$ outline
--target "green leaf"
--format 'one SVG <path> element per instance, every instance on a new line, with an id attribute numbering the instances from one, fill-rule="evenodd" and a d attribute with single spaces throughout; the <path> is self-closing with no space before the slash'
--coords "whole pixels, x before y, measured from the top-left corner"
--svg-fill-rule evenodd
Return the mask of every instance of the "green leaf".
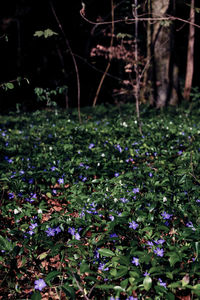
<path id="1" fill-rule="evenodd" d="M 38 37 L 40 37 L 44 35 L 44 32 L 42 31 L 36 31 L 33 36 Z"/>
<path id="2" fill-rule="evenodd" d="M 14 84 L 10 82 L 3 84 L 4 88 L 7 89 L 13 89 L 14 88 Z"/>
<path id="3" fill-rule="evenodd" d="M 80 266 L 80 271 L 81 273 L 90 272 L 90 268 L 88 264 L 84 263 L 83 262 Z"/>
<path id="4" fill-rule="evenodd" d="M 173 267 L 174 266 L 176 262 L 180 262 L 181 260 L 179 256 L 176 252 L 172 252 L 174 253 L 170 254 L 169 263 L 170 261 L 170 266 Z"/>
<path id="5" fill-rule="evenodd" d="M 102 248 L 98 250 L 99 254 L 101 254 L 103 256 L 110 257 L 115 256 L 115 253 L 110 250 L 105 248 Z"/>
<path id="6" fill-rule="evenodd" d="M 118 272 L 117 270 L 117 274 L 115 275 L 115 279 L 121 278 L 122 277 L 128 273 L 128 268 L 126 267 L 121 268 Z"/>
<path id="7" fill-rule="evenodd" d="M 150 290 L 152 285 L 152 281 L 151 277 L 147 276 L 146 276 L 143 281 L 144 288 L 147 292 L 148 291 Z"/>
<path id="8" fill-rule="evenodd" d="M 45 279 L 46 281 L 50 281 L 55 278 L 62 273 L 59 271 L 53 271 L 51 272 L 47 275 Z"/>
<path id="9" fill-rule="evenodd" d="M 68 284 L 64 284 L 62 287 L 62 288 L 64 291 L 67 297 L 68 295 L 70 298 L 71 299 L 76 299 L 76 295 L 74 289 L 70 286 Z"/>
<path id="10" fill-rule="evenodd" d="M 171 293 L 169 291 L 169 293 L 165 295 L 166 299 L 167 300 L 175 300 L 175 296 Z"/>
<path id="11" fill-rule="evenodd" d="M 107 290 L 115 288 L 114 287 L 114 285 L 109 285 L 103 284 L 105 285 L 96 285 L 95 288 L 102 289 L 103 290 Z"/>
<path id="12" fill-rule="evenodd" d="M 41 300 L 42 298 L 40 293 L 38 292 L 36 292 L 31 296 L 31 300 Z"/>
<path id="13" fill-rule="evenodd" d="M 46 29 L 44 32 L 44 37 L 46 38 L 50 37 L 54 35 L 58 35 L 59 34 L 55 32 L 50 29 Z"/>
<path id="14" fill-rule="evenodd" d="M 52 198 L 52 194 L 49 192 L 47 192 L 46 195 L 48 198 Z"/>
<path id="15" fill-rule="evenodd" d="M 122 281 L 121 282 L 120 284 L 123 289 L 126 289 L 129 281 L 128 277 L 127 279 L 126 279 Z"/>

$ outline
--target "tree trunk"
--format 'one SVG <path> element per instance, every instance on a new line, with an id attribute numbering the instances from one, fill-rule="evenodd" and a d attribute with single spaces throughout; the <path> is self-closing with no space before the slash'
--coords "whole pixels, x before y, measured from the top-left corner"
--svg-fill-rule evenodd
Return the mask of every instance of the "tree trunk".
<path id="1" fill-rule="evenodd" d="M 193 58 L 194 54 L 194 50 L 195 32 L 195 28 L 191 23 L 189 27 L 188 43 L 187 62 L 186 74 L 185 81 L 184 96 L 183 96 L 188 102 L 190 98 L 190 93 L 192 85 L 193 74 L 194 66 L 194 60 Z M 195 23 L 195 15 L 194 0 L 191 0 L 190 15 L 190 22 Z"/>
<path id="2" fill-rule="evenodd" d="M 171 22 L 167 21 L 158 21 L 153 24 L 152 41 L 153 70 L 154 74 L 154 91 L 156 102 L 156 108 L 162 108 L 168 104 L 168 103 L 174 105 L 178 102 L 178 69 L 173 59 L 173 28 Z M 167 13 L 172 9 L 171 5 L 170 0 L 152 0 L 152 17 L 155 18 L 157 17 L 162 18 L 166 17 Z"/>

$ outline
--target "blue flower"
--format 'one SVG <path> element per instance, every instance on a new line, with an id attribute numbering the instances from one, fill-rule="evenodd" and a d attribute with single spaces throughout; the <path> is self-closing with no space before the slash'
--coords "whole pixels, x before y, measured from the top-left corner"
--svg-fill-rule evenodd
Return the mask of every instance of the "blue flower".
<path id="1" fill-rule="evenodd" d="M 43 288 L 47 286 L 44 280 L 43 279 L 39 279 L 35 281 L 34 284 L 35 284 L 34 288 L 40 290 L 38 291 L 42 291 Z"/>
<path id="2" fill-rule="evenodd" d="M 75 235 L 75 228 L 68 228 L 68 233 L 72 234 L 70 235 Z"/>
<path id="3" fill-rule="evenodd" d="M 114 176 L 117 177 L 119 176 L 119 173 L 115 173 Z"/>
<path id="4" fill-rule="evenodd" d="M 139 258 L 133 257 L 132 262 L 135 266 L 138 266 L 139 264 Z"/>
<path id="5" fill-rule="evenodd" d="M 160 248 L 157 247 L 154 251 L 154 253 L 158 256 L 163 257 L 164 253 L 164 250 Z"/>
<path id="6" fill-rule="evenodd" d="M 60 227 L 59 226 L 54 229 L 56 234 L 60 233 L 61 231 Z"/>
<path id="7" fill-rule="evenodd" d="M 64 184 L 64 179 L 63 178 L 59 178 L 58 181 L 59 184 Z"/>
<path id="8" fill-rule="evenodd" d="M 49 227 L 45 232 L 47 233 L 47 236 L 55 236 L 55 229 Z"/>
<path id="9" fill-rule="evenodd" d="M 161 280 L 163 279 L 159 278 L 158 277 L 159 283 L 159 285 L 165 287 L 166 289 L 166 283 Z"/>
<path id="10" fill-rule="evenodd" d="M 163 219 L 168 220 L 174 215 L 170 214 L 169 214 L 164 211 L 161 215 L 163 218 Z"/>
<path id="11" fill-rule="evenodd" d="M 91 149 L 95 146 L 93 143 L 91 143 L 88 148 Z"/>
<path id="12" fill-rule="evenodd" d="M 136 230 L 139 225 L 134 221 L 130 222 L 129 223 L 129 228 L 131 228 L 135 230 L 135 228 Z"/>
<path id="13" fill-rule="evenodd" d="M 104 271 L 108 271 L 109 269 L 107 266 L 105 269 L 105 263 L 100 263 L 98 269 L 99 270 Z"/>
<path id="14" fill-rule="evenodd" d="M 139 188 L 134 188 L 133 191 L 133 193 L 136 193 L 134 194 L 139 193 Z"/>
<path id="15" fill-rule="evenodd" d="M 29 226 L 29 227 L 32 231 L 34 229 L 39 225 L 37 223 L 34 223 Z"/>
<path id="16" fill-rule="evenodd" d="M 112 221 L 114 221 L 114 216 L 110 215 L 112 216 L 109 216 L 109 219 Z"/>

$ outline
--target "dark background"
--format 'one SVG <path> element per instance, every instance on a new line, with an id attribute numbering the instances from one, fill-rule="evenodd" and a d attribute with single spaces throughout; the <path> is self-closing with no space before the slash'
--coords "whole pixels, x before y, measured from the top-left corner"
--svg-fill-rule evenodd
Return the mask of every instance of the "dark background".
<path id="1" fill-rule="evenodd" d="M 69 107 L 73 107 L 77 106 L 77 90 L 76 75 L 72 59 L 63 36 L 60 30 L 53 14 L 48 0 L 18 0 L 14 1 L 5 1 L 3 6 L 0 11 L 0 84 L 15 79 L 19 76 L 28 78 L 30 85 L 23 79 L 19 87 L 16 83 L 14 90 L 4 91 L 1 87 L 0 92 L 0 97 L 1 113 L 16 109 L 16 103 L 20 103 L 22 109 L 27 111 L 42 108 L 44 104 L 37 102 L 34 88 L 37 87 L 49 88 L 53 89 L 57 86 L 68 85 L 68 91 Z M 110 29 L 110 25 L 98 26 L 92 35 L 92 32 L 95 25 L 89 24 L 81 17 L 79 12 L 82 7 L 81 1 L 64 1 L 58 0 L 52 2 L 54 6 L 55 10 L 72 50 L 75 55 L 80 74 L 81 94 L 81 106 L 91 105 L 103 72 L 106 66 L 106 61 L 102 58 L 97 58 L 95 62 L 91 59 L 90 54 L 91 49 L 98 44 L 108 45 L 110 40 L 106 34 Z M 188 25 L 181 22 L 175 22 L 175 46 L 176 58 L 180 71 L 180 79 L 183 83 L 185 73 L 187 53 L 187 43 Z M 106 0 L 86 0 L 86 15 L 88 19 L 95 21 L 100 17 L 105 21 L 111 20 L 110 11 L 110 1 Z M 99 96 L 98 103 L 116 103 L 113 94 L 113 89 L 119 87 L 119 82 L 115 79 L 107 76 L 103 85 Z M 200 64 L 199 59 L 200 43 L 198 38 L 200 29 L 196 29 L 195 56 L 194 55 L 195 67 L 193 86 L 200 86 L 200 79 L 199 72 Z M 189 6 L 182 3 L 185 1 L 177 1 L 177 9 L 176 16 L 187 19 L 189 15 Z M 48 28 L 60 34 L 47 39 L 34 37 L 35 31 L 44 30 Z M 126 25 L 122 23 L 115 26 L 115 31 L 121 32 L 134 33 L 134 25 Z M 145 51 L 145 24 L 140 23 L 139 30 L 140 48 Z M 124 17 L 124 15 L 131 16 L 128 3 L 129 1 L 118 1 L 125 3 L 119 15 L 115 15 L 116 19 Z M 118 77 L 119 65 L 114 61 L 109 71 L 112 75 Z M 59 96 L 56 100 L 59 106 L 64 108 L 66 104 L 64 96 Z M 93 68 L 103 71 L 101 73 Z M 6 42 L 5 35 L 8 39 Z"/>

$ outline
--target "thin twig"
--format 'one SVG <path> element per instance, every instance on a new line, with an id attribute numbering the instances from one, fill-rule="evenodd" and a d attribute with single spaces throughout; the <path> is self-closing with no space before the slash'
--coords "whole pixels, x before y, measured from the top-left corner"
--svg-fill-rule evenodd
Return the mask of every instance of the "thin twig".
<path id="1" fill-rule="evenodd" d="M 81 291 L 84 298 L 84 299 L 89 300 L 91 300 L 86 296 L 88 295 L 85 295 L 84 289 L 81 287 L 75 276 L 73 272 L 72 271 L 73 278 L 74 278 L 79 289 Z"/>
<path id="2" fill-rule="evenodd" d="M 75 57 L 73 53 L 69 42 L 64 31 L 60 21 L 57 15 L 52 2 L 51 0 L 50 3 L 51 9 L 56 21 L 61 32 L 65 40 L 66 45 L 69 50 L 70 53 L 74 64 L 75 72 L 76 70 L 77 86 L 77 93 L 78 111 L 78 115 L 79 120 L 80 124 L 82 121 L 81 121 L 80 104 L 80 83 L 79 72 Z"/>
<path id="3" fill-rule="evenodd" d="M 101 79 L 98 87 L 97 90 L 93 103 L 93 107 L 97 106 L 96 105 L 97 100 L 103 83 L 107 73 L 110 67 L 111 63 L 112 56 L 111 58 L 109 55 L 109 60 L 107 66 L 103 75 Z M 111 0 L 111 9 L 112 21 L 111 36 L 110 47 L 111 49 L 113 45 L 114 31 L 114 5 L 113 0 Z"/>
<path id="4" fill-rule="evenodd" d="M 198 28 L 200 28 L 200 25 L 194 23 L 188 20 L 173 16 L 169 15 L 166 17 L 139 17 L 138 16 L 137 21 L 168 21 L 172 20 L 173 21 L 177 20 L 181 22 L 190 24 Z M 105 25 L 112 24 L 112 21 L 98 22 L 96 22 L 89 20 L 85 15 L 84 16 L 80 10 L 80 14 L 83 19 L 87 22 L 94 25 Z M 117 20 L 114 20 L 113 24 L 114 23 L 121 23 L 125 22 L 125 23 L 129 24 L 130 21 L 130 24 L 135 23 L 136 19 L 135 18 L 131 18 L 125 17 L 125 18 Z"/>

